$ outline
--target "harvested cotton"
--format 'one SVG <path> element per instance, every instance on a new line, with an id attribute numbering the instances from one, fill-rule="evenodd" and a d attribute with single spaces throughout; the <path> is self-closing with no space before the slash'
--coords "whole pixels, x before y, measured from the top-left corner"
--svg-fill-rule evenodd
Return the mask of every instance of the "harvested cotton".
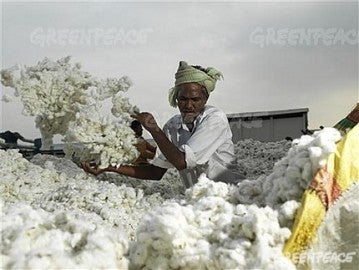
<path id="1" fill-rule="evenodd" d="M 99 112 L 100 110 L 96 104 L 95 104 L 89 108 L 84 107 L 76 115 L 76 120 L 70 123 L 64 140 L 69 143 L 65 149 L 66 155 L 68 158 L 77 157 L 81 161 L 87 161 L 91 160 L 98 164 L 100 168 L 105 168 L 109 166 L 119 166 L 122 164 L 127 164 L 132 162 L 138 157 L 139 153 L 134 145 L 137 143 L 134 132 L 130 127 L 129 116 L 121 123 L 109 117 L 103 117 Z"/>
<path id="2" fill-rule="evenodd" d="M 312 136 L 306 135 L 294 140 L 291 147 L 284 158 L 275 163 L 273 171 L 270 175 L 252 180 L 245 180 L 238 184 L 238 199 L 240 203 L 246 203 L 250 204 L 254 203 L 258 205 L 268 205 L 274 208 L 290 200 L 300 201 L 304 190 L 308 188 L 311 183 L 315 173 L 320 168 L 325 166 L 327 157 L 335 150 L 335 144 L 341 137 L 339 132 L 333 128 L 324 128 L 323 130 L 315 132 Z"/>
<path id="3" fill-rule="evenodd" d="M 168 199 L 179 198 L 183 197 L 185 192 L 185 188 L 176 169 L 168 169 L 160 181 L 154 181 L 148 180 L 146 181 L 139 179 L 128 177 L 114 173 L 106 173 L 98 175 L 97 178 L 102 181 L 106 181 L 119 185 L 123 184 L 130 187 L 143 190 L 144 195 L 147 196 L 154 194 L 158 194 L 164 199 Z"/>
<path id="4" fill-rule="evenodd" d="M 245 269 L 249 268 L 264 269 L 293 269 L 293 265 L 281 254 L 282 246 L 289 235 L 299 200 L 290 198 L 300 197 L 302 178 L 302 174 L 294 173 L 292 178 L 286 179 L 288 167 L 300 166 L 299 171 L 304 170 L 306 164 L 310 165 L 306 170 L 312 174 L 315 157 L 311 160 L 308 148 L 320 146 L 323 160 L 328 150 L 321 146 L 323 141 L 315 145 L 311 143 L 318 135 L 298 139 L 303 149 L 299 149 L 298 144 L 293 144 L 291 155 L 287 154 L 273 169 L 267 167 L 266 172 L 272 171 L 271 175 L 257 177 L 258 173 L 248 166 L 247 179 L 237 185 L 230 185 L 214 182 L 203 177 L 196 186 L 186 191 L 184 196 L 178 173 L 170 170 L 166 175 L 166 181 L 148 181 L 130 179 L 113 173 L 106 173 L 96 178 L 88 175 L 69 160 L 45 155 L 36 155 L 30 163 L 14 150 L 0 151 L 0 186 L 5 209 L 20 201 L 24 202 L 37 210 L 40 206 L 49 211 L 48 215 L 55 215 L 62 211 L 77 217 L 79 221 L 100 227 L 121 230 L 133 241 L 127 257 L 132 268 L 144 267 L 157 269 L 186 268 L 228 269 L 233 268 Z M 281 199 L 272 196 L 272 184 L 277 181 L 293 181 L 294 192 L 284 189 Z M 177 199 L 169 201 L 152 212 L 153 207 L 161 205 L 166 194 Z M 265 143 L 256 143 L 258 152 L 268 148 Z M 10 258 L 7 254 L 6 262 L 17 261 L 15 251 Z M 272 197 L 270 207 L 264 207 L 268 195 Z M 262 156 L 258 154 L 257 159 L 262 161 Z M 279 148 L 286 145 L 277 143 Z M 253 205 L 240 205 L 245 202 Z M 8 210 L 3 218 L 10 214 Z M 96 258 L 96 253 L 89 261 Z M 9 238 L 8 245 L 13 242 Z M 182 194 L 175 196 L 177 191 Z M 98 263 L 96 268 L 102 268 Z M 19 238 L 27 239 L 24 235 Z M 140 228 L 136 235 L 136 228 Z M 160 194 L 156 193 L 157 187 Z"/>
<path id="5" fill-rule="evenodd" d="M 251 269 L 255 268 L 264 269 L 295 269 L 294 265 L 281 253 L 284 242 L 290 235 L 289 229 L 279 227 L 277 213 L 268 207 L 260 208 L 254 205 L 237 205 L 230 202 L 231 194 L 231 187 L 224 183 L 216 183 L 202 176 L 194 187 L 187 191 L 185 200 L 168 202 L 145 216 L 137 231 L 137 242 L 131 247 L 130 258 L 131 268 L 159 269 Z"/>
<path id="6" fill-rule="evenodd" d="M 55 61 L 45 58 L 36 65 L 28 67 L 14 67 L 0 71 L 2 85 L 14 88 L 15 96 L 19 95 L 24 107 L 23 114 L 35 116 L 36 126 L 40 129 L 43 149 L 51 149 L 53 135 L 58 134 L 65 136 L 67 143 L 73 143 L 68 148 L 68 153 L 72 155 L 76 151 L 81 160 L 92 159 L 103 168 L 112 165 L 118 165 L 132 162 L 139 155 L 134 145 L 137 141 L 129 126 L 130 116 L 135 107 L 130 104 L 127 98 L 121 96 L 120 92 L 126 92 L 132 84 L 131 80 L 126 76 L 117 79 L 109 78 L 100 80 L 81 70 L 81 66 L 78 62 L 72 65 L 70 56 Z M 119 119 L 103 121 L 105 117 L 100 114 L 99 109 L 101 102 L 110 97 L 117 102 L 116 115 Z M 75 147 L 70 147 L 79 144 L 82 151 Z M 84 111 L 93 113 L 88 115 Z"/>
<path id="7" fill-rule="evenodd" d="M 278 218 L 279 224 L 283 227 L 292 228 L 293 226 L 294 220 L 298 209 L 301 205 L 301 203 L 294 200 L 292 200 L 286 202 L 276 209 L 278 213 Z"/>
<path id="8" fill-rule="evenodd" d="M 66 177 L 64 174 L 60 174 L 48 169 L 43 169 L 37 166 L 35 166 L 25 159 L 15 150 L 8 150 L 6 151 L 0 150 L 0 158 L 2 161 L 0 165 L 0 187 L 1 197 L 4 198 L 6 202 L 31 201 L 43 195 L 46 190 L 56 187 L 59 182 L 66 181 Z"/>
<path id="9" fill-rule="evenodd" d="M 50 134 L 64 134 L 67 129 L 67 124 L 74 119 L 74 114 L 78 105 L 86 102 L 86 91 L 89 86 L 93 85 L 94 80 L 88 73 L 81 71 L 79 64 L 71 65 L 69 56 L 55 61 L 46 58 L 39 62 L 35 66 L 19 68 L 19 75 L 15 67 L 2 71 L 2 83 L 15 89 L 15 96 L 20 96 L 22 102 L 24 106 L 23 114 L 37 116 L 36 123 L 39 128 Z"/>
<path id="10" fill-rule="evenodd" d="M 264 143 L 251 139 L 245 139 L 237 142 L 234 146 L 235 154 L 238 160 L 239 173 L 249 179 L 254 179 L 263 174 L 267 175 L 272 172 L 273 167 L 276 162 L 286 155 L 288 151 L 291 146 L 291 141 L 283 140 L 275 142 L 268 142 Z"/>
<path id="11" fill-rule="evenodd" d="M 123 269 L 127 268 L 128 262 L 125 256 L 128 249 L 128 241 L 125 235 L 120 229 L 94 223 L 84 218 L 84 214 L 77 212 L 65 211 L 57 211 L 53 213 L 49 213 L 41 209 L 35 209 L 30 206 L 23 203 L 18 203 L 5 208 L 3 213 L 1 233 L 1 243 L 2 265 L 7 269 L 21 269 L 28 268 L 32 269 L 67 268 L 105 269 L 112 268 Z"/>
<path id="12" fill-rule="evenodd" d="M 162 203 L 164 199 L 157 193 L 145 197 L 142 190 L 128 187 L 124 185 L 118 186 L 112 183 L 96 180 L 93 176 L 90 177 L 80 169 L 68 166 L 69 160 L 43 155 L 39 155 L 34 158 L 34 161 L 44 167 L 35 165 L 25 159 L 15 150 L 4 151 L 0 150 L 0 158 L 5 161 L 0 164 L 0 184 L 1 197 L 4 198 L 6 203 L 13 203 L 21 201 L 26 202 L 34 206 L 39 207 L 51 212 L 58 209 L 69 210 L 79 209 L 82 211 L 95 214 L 100 217 L 106 225 L 115 226 L 120 226 L 124 228 L 129 238 L 134 239 L 136 226 L 140 221 L 143 214 L 153 207 Z"/>

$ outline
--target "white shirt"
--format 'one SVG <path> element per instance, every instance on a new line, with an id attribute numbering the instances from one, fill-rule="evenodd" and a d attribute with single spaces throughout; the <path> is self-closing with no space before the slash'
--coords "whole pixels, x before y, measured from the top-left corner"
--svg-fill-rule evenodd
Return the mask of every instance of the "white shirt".
<path id="1" fill-rule="evenodd" d="M 164 126 L 163 131 L 172 143 L 185 153 L 185 157 L 187 168 L 179 171 L 182 181 L 187 188 L 195 184 L 200 174 L 205 173 L 208 178 L 217 181 L 230 182 L 239 177 L 233 171 L 235 164 L 236 158 L 234 154 L 234 146 L 232 140 L 232 134 L 226 114 L 215 107 L 206 105 L 203 112 L 196 119 L 191 132 L 182 121 L 181 115 L 176 115 L 169 120 Z M 173 166 L 158 149 L 158 153 L 152 162 L 153 165 L 163 168 L 173 168 Z"/>

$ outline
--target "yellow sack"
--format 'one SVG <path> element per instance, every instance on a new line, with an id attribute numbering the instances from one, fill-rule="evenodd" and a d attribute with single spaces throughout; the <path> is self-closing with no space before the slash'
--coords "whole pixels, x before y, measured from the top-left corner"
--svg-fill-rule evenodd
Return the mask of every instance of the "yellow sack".
<path id="1" fill-rule="evenodd" d="M 315 239 L 317 231 L 326 213 L 327 208 L 331 206 L 332 202 L 343 192 L 349 188 L 353 183 L 359 181 L 359 124 L 352 129 L 337 144 L 336 151 L 328 156 L 326 168 L 319 169 L 314 179 L 312 186 L 305 191 L 302 198 L 302 203 L 297 213 L 293 227 L 291 236 L 286 243 L 283 250 L 284 255 L 290 258 L 295 263 L 297 263 L 301 252 Z M 321 185 L 322 192 L 318 192 L 316 185 Z M 321 182 L 318 184 L 318 178 Z"/>

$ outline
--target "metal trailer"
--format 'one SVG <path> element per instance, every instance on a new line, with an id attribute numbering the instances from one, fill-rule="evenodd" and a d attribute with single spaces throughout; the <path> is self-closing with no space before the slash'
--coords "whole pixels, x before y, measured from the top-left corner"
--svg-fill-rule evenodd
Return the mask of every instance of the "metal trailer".
<path id="1" fill-rule="evenodd" d="M 272 111 L 248 112 L 244 113 L 226 114 L 233 134 L 233 142 L 236 143 L 237 141 L 251 138 L 262 142 L 266 142 L 282 140 L 289 137 L 294 139 L 299 137 L 308 130 L 308 108 L 301 108 L 297 109 L 293 109 Z"/>

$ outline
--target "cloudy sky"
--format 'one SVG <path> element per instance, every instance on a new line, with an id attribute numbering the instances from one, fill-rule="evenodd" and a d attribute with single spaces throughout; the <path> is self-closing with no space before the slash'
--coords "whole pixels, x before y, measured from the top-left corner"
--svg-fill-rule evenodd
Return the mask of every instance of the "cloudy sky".
<path id="1" fill-rule="evenodd" d="M 177 110 L 170 107 L 167 101 L 167 94 L 174 82 L 174 74 L 180 60 L 206 67 L 213 66 L 224 73 L 224 80 L 219 82 L 208 103 L 216 106 L 229 113 L 309 108 L 309 128 L 317 128 L 321 125 L 331 126 L 346 115 L 359 99 L 358 80 L 358 2 L 250 2 L 184 2 L 176 1 L 154 2 L 74 2 L 5 2 L 1 7 L 2 19 L 1 65 L 5 68 L 18 64 L 33 65 L 45 57 L 57 59 L 71 54 L 73 62 L 80 62 L 83 69 L 101 78 L 128 76 L 135 82 L 128 94 L 130 101 L 144 111 L 153 112 L 161 126 Z M 40 137 L 39 131 L 35 129 L 34 118 L 21 115 L 22 107 L 21 102 L 9 103 L 1 102 L 1 130 L 18 131 L 28 138 Z M 13 89 L 1 87 L 2 94 L 13 94 Z"/>

